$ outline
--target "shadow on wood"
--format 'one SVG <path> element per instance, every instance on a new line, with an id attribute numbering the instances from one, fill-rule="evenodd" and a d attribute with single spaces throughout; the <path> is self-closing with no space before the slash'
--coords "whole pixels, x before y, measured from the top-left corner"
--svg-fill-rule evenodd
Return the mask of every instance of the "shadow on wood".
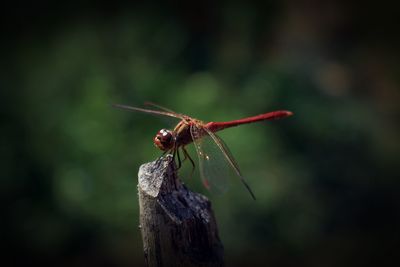
<path id="1" fill-rule="evenodd" d="M 204 196 L 190 191 L 181 182 L 177 176 L 176 166 L 172 159 L 169 155 L 160 160 L 141 165 L 139 172 L 139 181 L 138 185 L 140 212 L 140 221 L 144 250 L 146 266 L 223 266 L 223 247 L 218 235 L 217 224 L 209 200 Z"/>

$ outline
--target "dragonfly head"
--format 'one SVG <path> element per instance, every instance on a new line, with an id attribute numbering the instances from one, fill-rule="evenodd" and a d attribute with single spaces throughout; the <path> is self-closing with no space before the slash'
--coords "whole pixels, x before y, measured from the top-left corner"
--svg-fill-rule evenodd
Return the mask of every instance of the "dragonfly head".
<path id="1" fill-rule="evenodd" d="M 173 131 L 165 129 L 161 129 L 156 135 L 153 140 L 156 147 L 163 151 L 166 151 L 172 149 L 175 143 L 175 136 L 173 132 Z"/>

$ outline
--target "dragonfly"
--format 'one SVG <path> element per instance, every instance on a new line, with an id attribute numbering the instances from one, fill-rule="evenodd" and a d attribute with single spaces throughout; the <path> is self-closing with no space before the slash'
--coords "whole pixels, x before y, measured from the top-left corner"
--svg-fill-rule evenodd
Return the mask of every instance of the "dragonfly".
<path id="1" fill-rule="evenodd" d="M 243 176 L 237 163 L 225 142 L 215 133 L 225 129 L 245 124 L 284 118 L 293 115 L 292 111 L 283 110 L 279 110 L 231 121 L 221 122 L 205 122 L 172 110 L 151 102 L 146 102 L 145 105 L 151 106 L 155 109 L 140 108 L 121 104 L 112 104 L 113 107 L 125 110 L 163 116 L 171 117 L 180 120 L 173 130 L 166 129 L 162 129 L 158 131 L 153 140 L 154 145 L 163 152 L 161 157 L 168 153 L 172 154 L 174 160 L 177 160 L 179 170 L 183 162 L 187 159 L 191 162 L 193 172 L 195 168 L 195 164 L 185 147 L 193 142 L 198 158 L 200 176 L 204 185 L 208 190 L 220 192 L 226 191 L 227 177 L 233 173 L 240 178 L 240 180 L 255 201 L 255 195 Z M 181 160 L 180 150 L 183 154 L 184 158 Z"/>

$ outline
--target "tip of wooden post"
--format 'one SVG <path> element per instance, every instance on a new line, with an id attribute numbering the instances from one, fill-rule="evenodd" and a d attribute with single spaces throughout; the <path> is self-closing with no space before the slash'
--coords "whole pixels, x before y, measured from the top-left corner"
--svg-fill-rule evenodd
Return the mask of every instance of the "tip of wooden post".
<path id="1" fill-rule="evenodd" d="M 172 155 L 166 155 L 165 157 L 161 157 L 153 162 L 146 163 L 140 166 L 138 176 L 138 186 L 145 192 L 149 195 L 153 197 L 157 197 L 160 192 L 167 190 L 172 186 L 167 185 L 175 185 L 177 180 L 176 173 L 176 167 Z"/>
<path id="2" fill-rule="evenodd" d="M 139 181 L 138 188 L 139 192 L 140 222 L 146 262 L 147 266 L 223 266 L 223 246 L 219 238 L 217 224 L 209 201 L 205 196 L 191 191 L 179 180 L 172 156 L 168 155 L 156 161 L 144 164 L 139 168 Z"/>

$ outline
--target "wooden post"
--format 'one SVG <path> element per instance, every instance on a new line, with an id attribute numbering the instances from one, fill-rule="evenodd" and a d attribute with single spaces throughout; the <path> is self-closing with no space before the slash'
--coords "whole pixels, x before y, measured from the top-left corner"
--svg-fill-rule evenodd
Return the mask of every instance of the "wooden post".
<path id="1" fill-rule="evenodd" d="M 177 176 L 176 166 L 170 155 L 159 160 L 144 164 L 140 167 L 138 188 L 140 211 L 140 224 L 143 241 L 145 261 L 146 266 L 161 266 L 166 267 L 171 266 L 176 267 L 183 266 L 187 267 L 196 266 L 224 266 L 223 257 L 223 247 L 218 235 L 217 224 L 209 200 L 204 196 L 190 191 L 181 182 Z"/>

